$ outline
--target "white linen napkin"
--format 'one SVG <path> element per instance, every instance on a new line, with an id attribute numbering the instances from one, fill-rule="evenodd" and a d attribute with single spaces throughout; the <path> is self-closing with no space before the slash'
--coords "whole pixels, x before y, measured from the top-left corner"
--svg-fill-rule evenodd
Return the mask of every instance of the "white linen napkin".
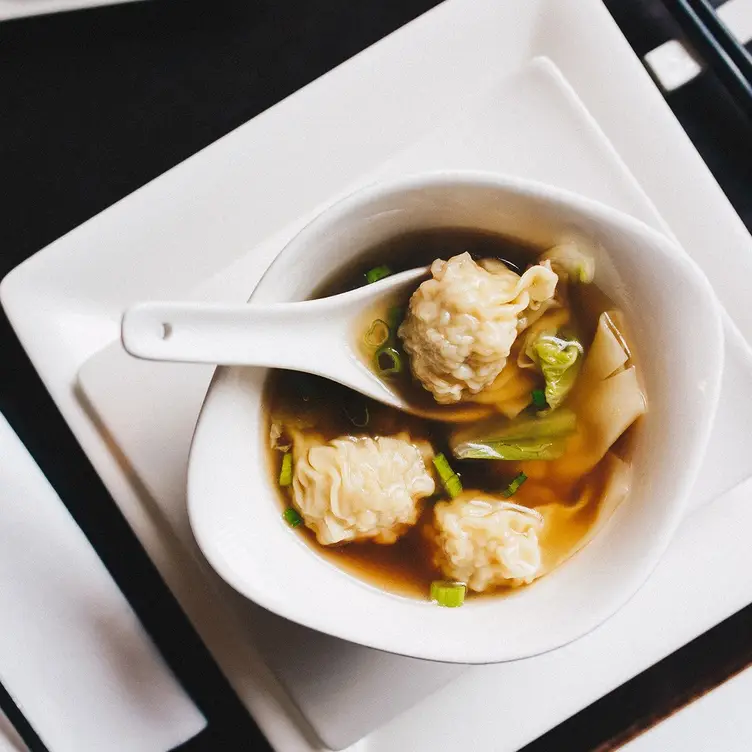
<path id="1" fill-rule="evenodd" d="M 7 421 L 0 414 L 0 679 L 47 747 L 58 752 L 105 750 L 112 752 L 165 752 L 197 734 L 207 722 L 172 674 L 97 555 Z M 0 724 L 0 749 L 21 750 L 5 717 Z"/>

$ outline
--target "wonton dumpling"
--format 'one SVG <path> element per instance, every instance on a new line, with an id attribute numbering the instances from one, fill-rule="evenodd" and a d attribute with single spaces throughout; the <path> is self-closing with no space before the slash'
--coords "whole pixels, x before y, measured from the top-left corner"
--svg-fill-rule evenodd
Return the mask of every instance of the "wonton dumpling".
<path id="1" fill-rule="evenodd" d="M 306 447 L 301 451 L 297 443 L 293 480 L 294 501 L 306 526 L 313 530 L 319 543 L 326 545 L 367 539 L 384 544 L 392 544 L 417 522 L 420 511 L 420 499 L 431 495 L 435 488 L 434 480 L 427 470 L 421 451 L 412 443 L 399 437 L 357 437 L 343 436 L 327 443 Z"/>
<path id="2" fill-rule="evenodd" d="M 521 277 L 499 262 L 475 262 L 467 252 L 445 261 L 436 259 L 431 266 L 432 279 L 423 282 L 411 298 L 406 318 L 398 332 L 408 356 L 413 374 L 440 404 L 455 403 L 482 390 L 493 383 L 502 370 L 518 333 L 527 326 L 553 298 L 558 278 L 548 265 L 537 265 L 528 269 Z"/>
<path id="3" fill-rule="evenodd" d="M 543 527 L 543 518 L 534 510 L 501 500 L 480 492 L 465 492 L 450 502 L 441 502 L 435 505 L 433 530 L 428 531 L 435 545 L 434 562 L 448 579 L 465 583 L 470 590 L 480 592 L 499 586 L 515 587 L 532 582 L 541 572 L 542 560 L 538 537 Z"/>

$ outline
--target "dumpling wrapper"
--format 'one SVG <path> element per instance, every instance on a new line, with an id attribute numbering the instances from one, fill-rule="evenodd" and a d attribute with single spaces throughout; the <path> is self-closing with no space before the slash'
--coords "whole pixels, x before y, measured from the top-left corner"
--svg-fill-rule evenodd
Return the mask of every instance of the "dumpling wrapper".
<path id="1" fill-rule="evenodd" d="M 521 368 L 518 363 L 518 359 L 511 354 L 504 368 L 492 384 L 479 393 L 471 396 L 470 400 L 476 403 L 493 406 L 495 410 L 501 413 L 510 419 L 515 417 L 530 404 L 532 391 L 536 384 L 535 377 L 529 372 Z"/>
<path id="2" fill-rule="evenodd" d="M 621 323 L 621 316 L 614 311 L 601 314 L 590 350 L 580 375 L 583 385 L 581 389 L 586 390 L 589 382 L 595 383 L 606 379 L 624 367 L 630 357 L 629 351 L 624 338 L 618 328 Z"/>
<path id="3" fill-rule="evenodd" d="M 575 504 L 550 503 L 536 508 L 545 521 L 539 536 L 543 559 L 539 577 L 553 570 L 586 546 L 604 527 L 617 508 L 627 497 L 631 488 L 633 472 L 631 466 L 612 452 L 608 452 L 603 459 L 598 478 L 589 480 L 583 488 Z"/>

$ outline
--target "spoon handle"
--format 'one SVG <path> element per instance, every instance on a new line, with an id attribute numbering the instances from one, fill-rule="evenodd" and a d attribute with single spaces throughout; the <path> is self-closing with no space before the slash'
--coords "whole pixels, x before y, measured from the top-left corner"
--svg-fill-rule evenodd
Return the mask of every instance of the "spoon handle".
<path id="1" fill-rule="evenodd" d="M 150 302 L 135 305 L 126 311 L 122 319 L 121 334 L 123 345 L 130 354 L 143 359 L 163 361 L 275 367 L 321 373 L 337 367 L 336 359 L 342 355 L 327 346 L 343 335 L 334 316 L 311 315 L 310 304 L 295 303 L 266 306 L 193 303 Z"/>

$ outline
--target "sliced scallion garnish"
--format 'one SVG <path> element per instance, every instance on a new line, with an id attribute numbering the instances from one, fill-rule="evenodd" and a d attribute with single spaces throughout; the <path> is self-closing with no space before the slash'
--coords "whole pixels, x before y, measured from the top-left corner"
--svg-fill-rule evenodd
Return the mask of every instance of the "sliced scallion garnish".
<path id="1" fill-rule="evenodd" d="M 381 265 L 369 270 L 365 275 L 367 283 L 370 284 L 378 281 L 391 275 L 392 271 L 388 265 Z"/>
<path id="2" fill-rule="evenodd" d="M 303 522 L 302 518 L 296 509 L 292 507 L 287 507 L 284 511 L 282 516 L 287 523 L 290 527 L 294 528 L 298 526 Z"/>
<path id="3" fill-rule="evenodd" d="M 376 369 L 379 376 L 389 376 L 397 374 L 402 371 L 402 359 L 400 353 L 394 347 L 386 346 L 380 349 L 376 354 L 375 359 Z"/>
<path id="4" fill-rule="evenodd" d="M 384 320 L 377 319 L 373 321 L 364 338 L 365 344 L 369 347 L 375 349 L 380 348 L 388 342 L 391 334 L 389 325 Z"/>
<path id="5" fill-rule="evenodd" d="M 279 485 L 282 487 L 286 487 L 292 485 L 293 471 L 293 461 L 292 452 L 287 452 L 283 455 L 279 479 Z"/>
<path id="6" fill-rule="evenodd" d="M 509 498 L 514 495 L 521 486 L 527 479 L 527 477 L 524 472 L 520 472 L 510 483 L 507 488 L 503 493 L 504 498 Z"/>
<path id="7" fill-rule="evenodd" d="M 433 462 L 443 486 L 450 498 L 454 498 L 461 493 L 463 489 L 461 481 L 459 477 L 452 469 L 444 454 L 438 454 L 433 458 Z"/>
<path id="8" fill-rule="evenodd" d="M 466 585 L 462 583 L 443 581 L 440 580 L 431 582 L 430 593 L 430 599 L 440 606 L 453 608 L 463 605 L 466 592 Z"/>
<path id="9" fill-rule="evenodd" d="M 534 389 L 531 395 L 533 404 L 536 408 L 541 409 L 545 409 L 547 406 L 547 402 L 544 389 Z"/>

